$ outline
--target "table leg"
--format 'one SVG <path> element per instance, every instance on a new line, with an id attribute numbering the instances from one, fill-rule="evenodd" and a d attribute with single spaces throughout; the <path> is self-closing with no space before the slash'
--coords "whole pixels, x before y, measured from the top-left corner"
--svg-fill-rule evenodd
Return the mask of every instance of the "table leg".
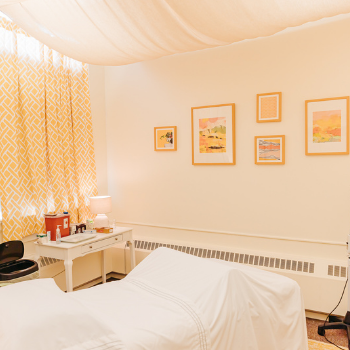
<path id="1" fill-rule="evenodd" d="M 134 241 L 128 241 L 128 242 L 130 249 L 130 258 L 131 270 L 134 269 L 135 265 L 135 250 Z"/>
<path id="2" fill-rule="evenodd" d="M 64 260 L 65 269 L 66 281 L 66 286 L 67 292 L 72 292 L 73 290 L 72 270 L 73 261 L 71 260 Z"/>
<path id="3" fill-rule="evenodd" d="M 102 275 L 102 283 L 106 283 L 106 257 L 105 250 L 102 250 L 101 253 L 101 259 Z"/>

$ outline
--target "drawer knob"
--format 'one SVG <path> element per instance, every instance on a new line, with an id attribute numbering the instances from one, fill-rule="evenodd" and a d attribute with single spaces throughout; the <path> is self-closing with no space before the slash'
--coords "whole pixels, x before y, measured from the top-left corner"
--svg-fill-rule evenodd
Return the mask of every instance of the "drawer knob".
<path id="1" fill-rule="evenodd" d="M 92 246 L 89 246 L 89 248 L 92 248 Z"/>
<path id="2" fill-rule="evenodd" d="M 118 240 L 120 238 L 116 237 L 115 240 Z"/>

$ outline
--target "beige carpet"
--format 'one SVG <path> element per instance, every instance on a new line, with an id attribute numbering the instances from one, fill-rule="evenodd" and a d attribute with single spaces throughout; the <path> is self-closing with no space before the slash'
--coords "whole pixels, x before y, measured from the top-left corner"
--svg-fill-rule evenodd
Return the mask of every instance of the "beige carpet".
<path id="1" fill-rule="evenodd" d="M 321 342 L 313 340 L 310 340 L 308 341 L 309 345 L 309 350 L 333 350 L 338 349 L 338 348 L 331 344 L 328 344 Z M 346 349 L 348 348 L 344 348 L 342 349 Z"/>
<path id="2" fill-rule="evenodd" d="M 321 343 L 320 345 L 325 344 L 329 347 L 318 348 L 316 347 L 315 349 L 331 349 L 335 350 L 338 348 L 327 342 L 323 336 L 318 335 L 318 326 L 323 325 L 324 321 L 308 318 L 306 320 L 308 339 L 314 341 Z M 327 338 L 332 342 L 338 345 L 344 347 L 342 348 L 347 349 L 348 342 L 347 331 L 342 329 L 334 329 L 332 330 L 327 330 Z M 313 349 L 315 348 L 311 348 L 309 349 Z"/>

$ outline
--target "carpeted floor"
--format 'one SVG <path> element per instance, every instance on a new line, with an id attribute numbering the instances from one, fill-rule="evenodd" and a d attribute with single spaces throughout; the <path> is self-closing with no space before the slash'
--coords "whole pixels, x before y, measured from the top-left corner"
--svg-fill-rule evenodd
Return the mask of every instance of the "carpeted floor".
<path id="1" fill-rule="evenodd" d="M 309 339 L 308 345 L 309 349 L 310 350 L 334 350 L 338 349 L 338 348 L 331 344 L 328 344 L 321 342 Z M 348 348 L 343 348 L 346 349 Z"/>
<path id="2" fill-rule="evenodd" d="M 334 350 L 338 348 L 328 343 L 327 342 L 324 337 L 318 335 L 317 330 L 319 325 L 323 324 L 323 321 L 308 318 L 306 319 L 309 344 L 309 350 Z M 327 330 L 326 335 L 329 340 L 341 347 L 347 348 L 348 342 L 347 338 L 347 334 L 345 330 Z"/>

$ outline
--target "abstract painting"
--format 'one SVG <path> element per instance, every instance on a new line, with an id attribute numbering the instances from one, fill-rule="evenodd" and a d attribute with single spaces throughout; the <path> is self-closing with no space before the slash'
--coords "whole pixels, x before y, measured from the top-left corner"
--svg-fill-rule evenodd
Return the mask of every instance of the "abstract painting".
<path id="1" fill-rule="evenodd" d="M 306 101 L 305 109 L 305 151 L 306 155 L 317 155 L 340 154 L 349 154 L 349 97 L 341 97 L 337 98 L 331 98 Z"/>
<path id="2" fill-rule="evenodd" d="M 332 110 L 328 111 L 317 111 L 313 112 L 313 143 L 337 142 L 341 142 L 341 110 Z"/>
<path id="3" fill-rule="evenodd" d="M 256 120 L 258 123 L 271 122 L 281 122 L 282 104 L 282 92 L 275 92 L 273 93 L 266 93 L 257 95 L 257 113 Z"/>
<path id="4" fill-rule="evenodd" d="M 226 117 L 219 117 L 217 118 L 207 118 L 199 119 L 199 137 L 200 141 L 199 148 L 200 153 L 222 153 L 226 152 Z"/>
<path id="5" fill-rule="evenodd" d="M 274 136 L 255 136 L 255 164 L 260 165 L 264 164 L 267 165 L 280 165 L 285 164 L 285 135 L 276 135 Z"/>
<path id="6" fill-rule="evenodd" d="M 235 164 L 235 151 L 234 147 L 235 143 L 234 110 L 235 104 L 225 104 L 221 105 L 217 105 L 197 107 L 192 107 L 192 165 L 206 165 L 210 164 L 221 165 Z"/>
<path id="7" fill-rule="evenodd" d="M 177 149 L 177 127 L 175 126 L 169 126 L 167 127 L 155 127 L 154 130 L 154 150 L 157 151 L 176 151 Z"/>

